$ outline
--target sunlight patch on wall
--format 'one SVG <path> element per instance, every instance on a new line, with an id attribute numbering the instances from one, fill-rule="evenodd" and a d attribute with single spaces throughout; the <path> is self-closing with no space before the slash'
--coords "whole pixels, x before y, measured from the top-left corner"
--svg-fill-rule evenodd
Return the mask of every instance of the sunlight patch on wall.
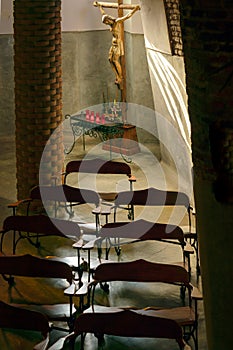
<path id="1" fill-rule="evenodd" d="M 171 118 L 176 122 L 182 136 L 191 152 L 190 139 L 191 132 L 189 116 L 182 92 L 181 91 L 185 92 L 185 88 L 179 76 L 174 68 L 166 59 L 161 53 L 152 48 L 152 46 L 145 37 L 145 41 L 147 50 L 147 55 L 149 68 L 152 75 L 156 81 L 165 103 L 168 111 Z"/>
<path id="2" fill-rule="evenodd" d="M 169 121 L 171 121 L 184 140 L 191 155 L 191 129 L 187 106 L 187 96 L 185 82 L 185 73 L 183 57 L 172 55 L 171 44 L 169 38 L 168 27 L 164 4 L 163 0 L 140 0 L 141 10 L 141 16 L 148 64 L 154 101 L 155 110 L 161 114 Z M 159 132 L 165 132 L 158 126 Z M 168 141 L 171 136 L 167 133 Z"/>
<path id="3" fill-rule="evenodd" d="M 180 132 L 186 143 L 191 153 L 190 138 L 191 130 L 189 117 L 186 105 L 184 99 L 183 95 L 185 91 L 185 87 L 175 69 L 174 68 L 163 55 L 163 54 L 157 51 L 148 41 L 145 36 L 145 42 L 147 50 L 148 62 L 149 68 L 152 75 L 156 81 L 163 98 L 169 114 L 172 120 L 176 122 Z"/>

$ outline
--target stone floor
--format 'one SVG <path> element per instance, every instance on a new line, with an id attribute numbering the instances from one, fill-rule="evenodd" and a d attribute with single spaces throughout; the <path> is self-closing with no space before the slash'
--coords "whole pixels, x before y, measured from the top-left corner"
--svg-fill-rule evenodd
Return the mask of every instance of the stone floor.
<path id="1" fill-rule="evenodd" d="M 179 295 L 171 288 L 166 289 L 162 286 L 115 283 L 110 285 L 110 293 L 106 294 L 102 289 L 98 289 L 95 302 L 102 305 L 121 306 L 133 305 L 139 307 L 154 305 L 161 300 L 166 304 L 168 299 L 175 303 L 180 302 Z M 151 145 L 142 149 L 140 153 L 132 156 L 131 169 L 137 180 L 135 190 L 148 186 L 152 186 L 162 189 L 176 190 L 179 182 L 177 174 L 167 166 L 159 162 L 155 146 Z M 1 185 L 0 208 L 0 215 L 1 223 L 11 212 L 6 205 L 16 200 L 15 157 L 14 137 L 1 137 L 0 172 Z M 172 262 L 182 260 L 181 251 L 178 246 L 159 242 L 154 242 L 123 246 L 120 261 L 127 261 L 139 258 L 157 262 Z M 38 285 L 38 281 L 18 281 L 14 287 L 10 289 L 5 281 L 1 277 L 0 282 L 0 299 L 9 302 L 16 299 L 21 298 L 29 302 L 39 297 L 45 302 L 58 302 L 64 298 L 57 292 L 52 291 L 54 286 Z M 41 246 L 37 249 L 25 241 L 19 243 L 18 250 L 19 254 L 29 253 L 44 257 L 50 255 L 62 257 L 70 256 L 76 260 L 76 253 L 72 248 L 72 242 L 66 239 L 43 238 L 41 242 Z M 174 350 L 179 348 L 172 341 L 149 339 L 136 339 L 117 337 L 106 337 L 105 349 L 115 350 L 120 349 L 147 349 Z M 37 341 L 36 335 L 19 332 L 8 330 L 0 330 L 0 349 L 9 350 L 28 350 L 33 348 L 33 344 Z M 81 144 L 77 144 L 71 153 L 66 157 L 65 162 L 71 159 L 82 158 L 87 154 L 91 157 L 100 156 L 109 159 L 109 152 L 102 150 L 99 145 L 87 142 L 87 149 L 85 153 L 82 149 Z M 207 350 L 204 313 L 202 301 L 199 306 L 199 350 Z M 101 190 L 101 186 L 106 190 L 112 190 L 113 184 L 105 179 L 94 183 L 92 179 L 85 177 L 81 181 L 81 185 L 91 187 L 95 185 L 97 190 Z M 171 214 L 167 212 L 156 214 L 150 209 L 146 212 L 137 212 L 136 215 L 141 215 L 151 221 L 155 220 L 155 215 L 160 215 L 160 220 L 165 221 Z M 77 212 L 73 220 L 82 221 L 88 220 L 93 221 L 93 217 L 89 215 L 90 209 L 84 208 L 82 212 Z M 93 335 L 87 335 L 86 340 L 86 349 L 91 350 L 97 349 L 97 341 Z M 192 283 L 201 287 L 201 276 L 197 280 L 195 265 L 195 257 L 192 256 Z M 127 188 L 128 184 L 126 180 L 114 179 L 114 187 L 119 191 Z M 187 218 L 179 215 L 172 218 L 176 224 L 187 225 Z M 11 239 L 10 234 L 4 245 L 4 253 L 10 253 L 11 247 Z M 113 250 L 109 258 L 113 260 L 117 259 L 116 255 Z M 120 154 L 113 154 L 114 159 L 121 160 Z M 97 254 L 93 250 L 92 257 L 96 260 Z M 79 349 L 79 339 L 77 339 L 75 348 Z M 73 185 L 76 179 L 71 179 Z M 54 334 L 55 339 L 59 334 Z M 190 344 L 194 350 L 194 345 Z M 122 217 L 126 214 L 121 213 Z"/>

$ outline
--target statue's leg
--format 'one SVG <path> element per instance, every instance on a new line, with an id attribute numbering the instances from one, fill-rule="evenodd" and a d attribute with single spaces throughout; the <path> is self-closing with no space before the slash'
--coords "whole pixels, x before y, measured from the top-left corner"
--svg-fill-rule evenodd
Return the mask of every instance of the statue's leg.
<path id="1" fill-rule="evenodd" d="M 120 54 L 119 56 L 117 47 L 111 47 L 109 53 L 109 61 L 116 76 L 116 78 L 115 83 L 118 84 L 116 85 L 121 84 L 122 80 L 122 70 L 121 65 L 119 60 L 120 58 Z"/>
<path id="2" fill-rule="evenodd" d="M 120 60 L 115 60 L 114 59 L 113 64 L 115 67 L 117 74 L 116 72 L 117 77 L 115 82 L 116 84 L 120 84 L 122 80 L 122 70 L 121 65 L 119 61 Z"/>

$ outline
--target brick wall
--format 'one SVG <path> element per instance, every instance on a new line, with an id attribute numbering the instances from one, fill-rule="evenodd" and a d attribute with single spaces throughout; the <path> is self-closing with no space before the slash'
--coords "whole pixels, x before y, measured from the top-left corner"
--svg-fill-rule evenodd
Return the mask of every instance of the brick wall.
<path id="1" fill-rule="evenodd" d="M 180 11 L 179 0 L 164 0 L 164 3 L 167 20 L 168 26 L 169 37 L 171 46 L 172 55 L 183 56 L 183 50 L 182 37 L 180 21 Z"/>
<path id="2" fill-rule="evenodd" d="M 188 105 L 192 131 L 192 154 L 194 166 L 194 186 L 196 209 L 196 218 L 200 250 L 201 270 L 203 286 L 205 315 L 208 344 L 208 350 L 228 349 L 232 348 L 232 334 L 231 329 L 228 325 L 232 322 L 229 307 L 232 303 L 232 279 L 228 277 L 232 275 L 232 231 L 233 219 L 232 214 L 233 192 L 233 133 L 232 102 L 233 66 L 233 4 L 229 1 L 190 1 L 182 0 L 181 23 L 186 76 L 186 82 L 188 97 Z"/>
<path id="3" fill-rule="evenodd" d="M 229 181 L 232 182 L 233 173 L 232 160 L 233 156 L 232 147 L 232 121 L 232 105 L 233 63 L 233 36 L 232 32 L 233 12 L 232 6 L 227 0 L 224 6 L 224 1 L 220 3 L 210 2 L 203 4 L 197 1 L 195 6 L 190 7 L 188 2 L 182 1 L 183 8 L 182 13 L 182 26 L 186 71 L 188 72 L 187 77 L 187 89 L 189 97 L 189 110 L 192 126 L 192 134 L 193 156 L 194 165 L 197 176 L 214 181 L 218 178 L 220 173 L 225 173 L 229 177 Z M 222 139 L 223 131 L 225 136 Z"/>
<path id="4" fill-rule="evenodd" d="M 30 188 L 38 184 L 39 178 L 39 167 L 42 153 L 47 141 L 52 133 L 60 123 L 62 119 L 62 99 L 61 60 L 61 25 L 60 20 L 61 0 L 14 0 L 14 54 L 15 76 L 15 102 L 16 124 L 17 179 L 18 197 L 21 198 L 28 197 Z M 44 158 L 45 164 L 43 171 L 43 180 L 49 181 L 53 172 L 60 169 L 62 160 L 61 143 L 61 134 L 58 134 L 55 142 L 48 147 Z"/>

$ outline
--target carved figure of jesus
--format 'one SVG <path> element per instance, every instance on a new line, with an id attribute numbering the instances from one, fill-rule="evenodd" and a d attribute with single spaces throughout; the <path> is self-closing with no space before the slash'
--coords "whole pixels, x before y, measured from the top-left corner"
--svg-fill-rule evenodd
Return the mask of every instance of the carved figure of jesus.
<path id="1" fill-rule="evenodd" d="M 120 87 L 122 83 L 123 76 L 122 75 L 122 69 L 120 61 L 120 57 L 125 54 L 124 53 L 124 47 L 121 35 L 121 23 L 130 18 L 136 11 L 140 10 L 140 6 L 136 5 L 133 9 L 125 15 L 121 17 L 116 18 L 106 14 L 102 6 L 96 0 L 93 4 L 93 5 L 98 7 L 102 15 L 102 22 L 105 24 L 110 26 L 110 30 L 112 33 L 112 44 L 109 51 L 109 55 L 108 58 L 114 72 L 116 76 L 115 83 L 116 84 Z"/>

